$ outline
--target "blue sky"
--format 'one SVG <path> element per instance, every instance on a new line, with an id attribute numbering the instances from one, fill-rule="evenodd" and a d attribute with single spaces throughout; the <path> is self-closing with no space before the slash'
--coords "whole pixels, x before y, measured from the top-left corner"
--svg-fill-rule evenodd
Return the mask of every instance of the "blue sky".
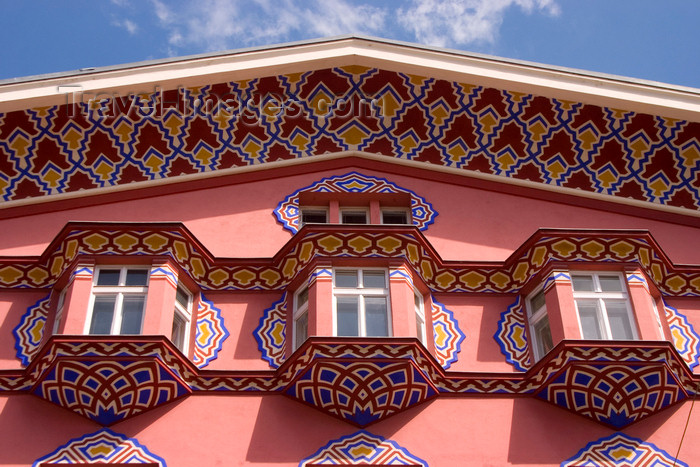
<path id="1" fill-rule="evenodd" d="M 700 1 L 696 0 L 458 0 L 361 1 L 339 0 L 250 0 L 246 1 L 214 0 L 113 0 L 35 1 L 0 0 L 3 14 L 0 20 L 0 79 L 200 53 L 355 33 L 606 73 L 700 88 Z"/>

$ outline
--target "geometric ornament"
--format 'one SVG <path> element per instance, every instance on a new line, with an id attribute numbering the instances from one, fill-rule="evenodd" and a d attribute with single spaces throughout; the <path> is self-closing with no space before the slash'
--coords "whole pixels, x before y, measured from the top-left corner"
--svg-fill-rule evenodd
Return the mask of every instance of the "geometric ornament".
<path id="1" fill-rule="evenodd" d="M 230 335 L 224 324 L 220 309 L 216 307 L 200 293 L 198 304 L 196 327 L 196 332 L 193 361 L 198 368 L 203 368 L 209 364 L 212 360 L 216 359 L 225 339 Z"/>
<path id="2" fill-rule="evenodd" d="M 676 459 L 665 451 L 652 444 L 629 436 L 623 433 L 615 433 L 609 436 L 590 443 L 580 450 L 577 454 L 561 463 L 561 467 L 600 466 L 609 466 L 632 467 L 641 466 L 670 467 L 674 466 L 683 467 L 689 467 L 686 463 Z"/>
<path id="3" fill-rule="evenodd" d="M 299 467 L 322 465 L 377 465 L 386 466 L 395 465 L 428 467 L 427 462 L 413 455 L 393 441 L 387 440 L 383 437 L 361 430 L 356 433 L 333 440 L 312 455 L 304 459 L 299 463 Z"/>
<path id="4" fill-rule="evenodd" d="M 37 396 L 92 420 L 104 426 L 108 426 L 187 395 L 191 392 L 191 388 L 158 358 L 146 357 L 136 359 L 125 356 L 121 358 L 116 356 L 112 359 L 97 359 L 86 356 L 74 359 L 58 358 L 31 391 Z"/>
<path id="5" fill-rule="evenodd" d="M 686 398 L 686 393 L 683 387 L 663 363 L 649 363 L 642 365 L 611 364 L 602 361 L 589 363 L 575 362 L 565 367 L 563 371 L 547 384 L 536 396 L 568 410 L 619 430 L 626 426 L 647 416 L 652 415 Z"/>
<path id="6" fill-rule="evenodd" d="M 65 464 L 108 464 L 112 465 L 131 464 L 144 464 L 155 465 L 159 467 L 167 467 L 164 459 L 152 453 L 135 439 L 112 431 L 107 428 L 103 428 L 97 432 L 73 439 L 53 452 L 35 461 L 31 467 L 39 467 L 44 465 Z"/>
<path id="7" fill-rule="evenodd" d="M 692 325 L 688 322 L 687 318 L 676 309 L 668 305 L 664 302 L 664 306 L 665 314 L 671 333 L 674 346 L 678 351 L 691 370 L 699 364 L 700 360 L 700 337 L 695 331 Z"/>
<path id="8" fill-rule="evenodd" d="M 269 363 L 270 367 L 276 369 L 281 365 L 284 359 L 286 336 L 286 291 L 280 300 L 276 301 L 268 308 L 264 310 L 258 326 L 254 329 L 254 337 L 258 343 L 258 347 L 262 354 L 262 358 Z"/>
<path id="9" fill-rule="evenodd" d="M 344 175 L 325 178 L 306 187 L 300 189 L 289 195 L 282 201 L 278 205 L 274 212 L 277 220 L 288 230 L 295 234 L 300 229 L 299 206 L 300 194 L 306 192 L 339 193 L 406 194 L 410 195 L 412 224 L 422 230 L 426 230 L 429 225 L 434 222 L 437 213 L 424 198 L 409 190 L 401 187 L 383 178 L 364 175 L 357 172 L 351 172 Z"/>
<path id="10" fill-rule="evenodd" d="M 436 396 L 438 392 L 424 372 L 407 359 L 385 359 L 369 361 L 354 358 L 349 360 L 339 359 L 322 359 L 313 363 L 285 392 L 289 396 L 346 421 L 362 427 L 426 401 Z"/>
<path id="11" fill-rule="evenodd" d="M 23 316 L 21 317 L 20 322 L 12 331 L 15 338 L 16 355 L 21 361 L 23 366 L 27 366 L 39 350 L 43 335 L 48 314 L 48 310 L 50 301 L 50 294 L 39 300 L 33 305 L 29 307 Z"/>
<path id="12" fill-rule="evenodd" d="M 512 304 L 502 313 L 498 323 L 498 329 L 494 336 L 495 340 L 499 344 L 501 351 L 506 357 L 506 361 L 511 364 L 519 371 L 527 371 L 530 365 L 530 355 L 528 351 L 528 347 L 525 318 L 520 296 L 518 296 L 515 302 Z"/>
<path id="13" fill-rule="evenodd" d="M 431 296 L 432 308 L 432 322 L 434 333 L 433 333 L 436 351 L 436 359 L 443 368 L 447 369 L 458 359 L 457 355 L 461 350 L 461 344 L 465 338 L 465 334 L 460 329 L 457 321 L 452 311 L 448 310 L 444 305 L 436 301 Z"/>

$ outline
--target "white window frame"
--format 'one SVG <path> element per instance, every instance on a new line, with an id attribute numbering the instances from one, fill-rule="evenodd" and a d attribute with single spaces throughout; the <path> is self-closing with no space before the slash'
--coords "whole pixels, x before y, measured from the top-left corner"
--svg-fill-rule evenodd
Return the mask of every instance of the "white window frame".
<path id="1" fill-rule="evenodd" d="M 303 221 L 303 216 L 304 212 L 323 212 L 325 215 L 325 222 L 313 223 L 308 224 L 325 224 L 329 223 L 329 208 L 326 206 L 304 206 L 299 209 L 299 228 L 306 224 Z"/>
<path id="2" fill-rule="evenodd" d="M 303 284 L 294 295 L 294 310 L 292 322 L 292 338 L 293 350 L 295 350 L 301 346 L 304 342 L 297 342 L 298 337 L 297 324 L 298 320 L 306 313 L 306 338 L 308 338 L 309 314 L 309 288 L 308 284 Z M 300 297 L 306 290 L 306 300 L 304 303 L 300 303 Z"/>
<path id="3" fill-rule="evenodd" d="M 423 345 L 427 347 L 427 332 L 425 314 L 425 301 L 422 294 L 417 290 L 413 289 L 414 297 L 414 308 L 416 321 L 417 335 L 418 339 Z"/>
<path id="4" fill-rule="evenodd" d="M 365 303 L 364 297 L 383 297 L 386 301 L 387 336 L 375 336 L 378 337 L 392 337 L 392 329 L 391 306 L 389 288 L 389 277 L 388 270 L 383 268 L 351 268 L 339 267 L 333 269 L 333 330 L 334 336 L 339 336 L 338 331 L 337 306 L 337 297 L 350 296 L 355 296 L 359 297 L 358 304 L 358 337 L 367 337 L 366 328 Z M 384 273 L 384 278 L 385 288 L 377 288 L 363 287 L 363 275 L 365 271 L 370 271 L 375 272 L 380 271 Z M 344 272 L 346 271 L 356 271 L 358 275 L 358 286 L 354 288 L 348 287 L 336 287 L 336 276 L 338 272 Z M 340 336 L 343 337 L 353 337 L 351 336 Z"/>
<path id="5" fill-rule="evenodd" d="M 628 339 L 635 340 L 639 339 L 638 332 L 629 294 L 627 290 L 627 282 L 622 273 L 607 271 L 571 271 L 572 288 L 580 334 L 585 339 L 579 308 L 579 301 L 596 301 L 596 317 L 598 322 L 598 326 L 601 336 L 601 340 L 614 340 L 610 327 L 609 318 L 605 303 L 605 300 L 617 300 L 624 301 L 626 310 L 626 315 L 633 336 Z M 600 285 L 600 276 L 616 276 L 620 280 L 622 292 L 603 292 Z M 594 291 L 574 291 L 574 276 L 592 276 L 594 285 Z"/>
<path id="6" fill-rule="evenodd" d="M 90 330 L 92 322 L 95 300 L 97 296 L 116 295 L 116 298 L 110 333 L 105 335 L 120 335 L 121 323 L 122 323 L 123 301 L 125 296 L 144 296 L 144 301 L 141 319 L 139 335 L 143 332 L 143 323 L 145 315 L 148 286 L 125 286 L 127 270 L 144 270 L 147 274 L 147 285 L 150 280 L 150 268 L 141 266 L 101 266 L 96 268 L 93 277 L 91 294 L 88 313 L 86 319 L 84 330 L 84 335 L 91 335 Z M 101 286 L 97 285 L 100 271 L 104 270 L 120 270 L 119 285 L 111 286 Z M 96 335 L 104 335 L 102 334 L 93 334 Z"/>
<path id="7" fill-rule="evenodd" d="M 175 341 L 171 331 L 171 341 L 179 350 L 186 354 L 188 353 L 189 347 L 189 341 L 192 317 L 193 301 L 194 303 L 193 295 L 183 284 L 179 283 L 176 290 L 176 296 L 174 305 L 173 324 L 174 326 L 177 316 L 184 322 L 183 339 L 181 346 L 179 346 Z M 187 298 L 187 303 L 185 307 L 177 300 L 177 292 L 180 289 Z"/>
<path id="8" fill-rule="evenodd" d="M 551 333 L 551 328 L 547 311 L 546 302 L 538 308 L 534 309 L 532 301 L 542 292 L 542 298 L 545 299 L 545 291 L 541 288 L 529 295 L 526 299 L 526 307 L 530 334 L 533 345 L 532 345 L 534 360 L 539 361 L 549 350 L 545 351 L 543 344 L 537 338 L 536 326 L 545 320 L 550 331 L 550 340 L 552 340 Z"/>
<path id="9" fill-rule="evenodd" d="M 365 225 L 370 223 L 370 215 L 369 208 L 360 206 L 361 207 L 341 207 L 339 214 L 340 220 L 339 218 L 341 224 L 350 225 Z M 344 213 L 348 213 L 349 212 L 353 212 L 358 213 L 362 212 L 365 216 L 365 223 L 347 223 L 343 222 L 343 217 Z"/>
<path id="10" fill-rule="evenodd" d="M 393 207 L 389 206 L 387 207 L 381 207 L 380 211 L 381 213 L 381 224 L 386 225 L 412 225 L 411 210 L 407 208 L 399 207 Z M 405 214 L 406 218 L 406 222 L 402 224 L 389 223 L 391 224 L 386 223 L 384 218 L 386 212 L 400 212 Z"/>

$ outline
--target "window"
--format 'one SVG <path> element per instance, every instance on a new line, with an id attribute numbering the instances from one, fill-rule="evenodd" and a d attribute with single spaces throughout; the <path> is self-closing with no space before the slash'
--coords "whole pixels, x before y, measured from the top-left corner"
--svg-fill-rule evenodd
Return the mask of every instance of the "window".
<path id="1" fill-rule="evenodd" d="M 633 324 L 631 309 L 625 285 L 621 275 L 613 273 L 591 273 L 589 274 L 572 274 L 573 292 L 580 326 L 581 334 L 584 339 L 637 339 L 636 330 Z"/>
<path id="2" fill-rule="evenodd" d="M 62 319 L 64 305 L 65 303 L 66 289 L 63 289 L 60 293 L 58 297 L 58 301 L 56 309 L 55 317 L 52 332 L 53 336 L 57 334 L 60 328 L 60 324 Z"/>
<path id="3" fill-rule="evenodd" d="M 403 225 L 410 224 L 410 218 L 408 210 L 404 209 L 381 209 L 381 220 L 382 224 L 396 224 Z"/>
<path id="4" fill-rule="evenodd" d="M 334 271 L 333 284 L 335 320 L 335 335 L 340 336 L 356 336 L 379 337 L 390 335 L 389 320 L 387 274 L 386 270 L 364 269 L 339 269 Z"/>
<path id="5" fill-rule="evenodd" d="M 417 336 L 420 341 L 426 346 L 426 329 L 425 322 L 424 303 L 422 295 L 415 291 L 414 292 L 414 304 L 416 323 Z"/>
<path id="6" fill-rule="evenodd" d="M 368 213 L 366 209 L 360 208 L 348 208 L 346 209 L 342 209 L 340 213 L 341 221 L 342 224 L 368 224 Z"/>
<path id="7" fill-rule="evenodd" d="M 311 223 L 328 223 L 328 212 L 326 208 L 320 207 L 318 208 L 302 208 L 301 211 L 300 222 L 300 226 Z"/>
<path id="8" fill-rule="evenodd" d="M 294 320 L 293 335 L 294 349 L 299 348 L 306 340 L 308 336 L 308 308 L 309 292 L 308 287 L 305 287 L 295 295 L 295 307 Z"/>
<path id="9" fill-rule="evenodd" d="M 111 267 L 97 268 L 93 283 L 91 306 L 88 321 L 87 333 L 103 335 L 116 334 L 141 334 L 149 274 L 149 269 L 124 267 L 119 268 Z"/>
<path id="10" fill-rule="evenodd" d="M 191 295 L 182 285 L 178 285 L 176 292 L 176 297 L 171 336 L 171 340 L 176 347 L 184 353 L 186 353 L 188 348 L 189 327 L 191 319 L 192 299 Z"/>
<path id="11" fill-rule="evenodd" d="M 540 290 L 528 299 L 527 304 L 528 319 L 530 327 L 530 334 L 534 342 L 533 352 L 535 361 L 540 359 L 553 348 L 553 343 L 548 316 L 546 311 L 544 290 Z"/>

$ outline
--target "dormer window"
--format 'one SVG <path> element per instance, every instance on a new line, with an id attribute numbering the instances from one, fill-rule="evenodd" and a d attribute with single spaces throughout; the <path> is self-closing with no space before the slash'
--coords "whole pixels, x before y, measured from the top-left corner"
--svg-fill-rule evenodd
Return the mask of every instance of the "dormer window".
<path id="1" fill-rule="evenodd" d="M 618 340 L 637 339 L 637 333 L 633 321 L 633 317 L 628 295 L 621 275 L 608 273 L 576 273 L 571 276 L 573 288 L 573 292 L 582 338 L 587 339 L 613 339 Z"/>
<path id="2" fill-rule="evenodd" d="M 140 334 L 142 330 L 143 320 L 149 277 L 149 270 L 144 268 L 120 267 L 99 267 L 94 276 L 90 309 L 86 334 L 110 335 Z"/>
<path id="3" fill-rule="evenodd" d="M 383 208 L 381 211 L 381 223 L 385 224 L 406 225 L 411 223 L 409 209 L 395 209 Z"/>
<path id="4" fill-rule="evenodd" d="M 340 214 L 340 220 L 342 224 L 368 224 L 368 213 L 366 209 L 360 208 L 342 208 Z"/>
<path id="5" fill-rule="evenodd" d="M 301 214 L 300 219 L 300 224 L 301 226 L 312 223 L 317 224 L 323 224 L 328 223 L 328 212 L 327 208 L 321 208 L 302 208 L 300 211 Z"/>

